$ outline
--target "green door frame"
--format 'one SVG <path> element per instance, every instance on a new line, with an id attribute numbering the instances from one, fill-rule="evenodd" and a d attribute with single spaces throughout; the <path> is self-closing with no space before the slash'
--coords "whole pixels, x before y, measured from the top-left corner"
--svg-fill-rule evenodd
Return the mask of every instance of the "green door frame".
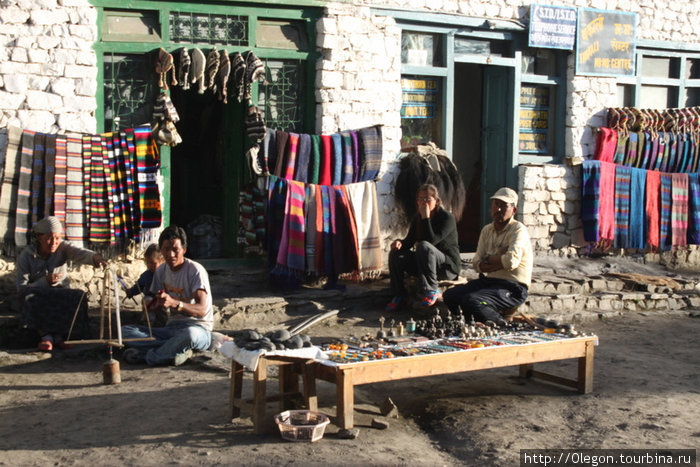
<path id="1" fill-rule="evenodd" d="M 169 21 L 171 12 L 184 12 L 204 14 L 231 14 L 248 17 L 247 44 L 243 46 L 223 46 L 217 43 L 217 48 L 226 50 L 230 53 L 251 51 L 264 60 L 298 60 L 305 64 L 304 100 L 302 107 L 304 126 L 296 130 L 312 133 L 315 127 L 315 95 L 314 91 L 315 73 L 315 62 L 318 54 L 315 50 L 315 20 L 320 17 L 320 8 L 326 3 L 316 0 L 272 1 L 274 7 L 261 7 L 259 3 L 244 1 L 235 2 L 189 3 L 176 3 L 154 0 L 131 0 L 127 2 L 116 0 L 90 0 L 97 9 L 98 39 L 93 46 L 97 56 L 97 83 L 104 83 L 104 53 L 141 54 L 151 53 L 161 47 L 169 51 L 185 47 L 212 47 L 207 44 L 174 42 L 170 40 Z M 223 245 L 224 254 L 231 256 L 237 252 L 236 242 L 238 227 L 238 195 L 244 180 L 244 162 L 241 157 L 227 157 L 231 152 L 231 148 L 244 145 L 243 135 L 238 136 L 226 134 L 224 138 L 224 163 L 225 179 L 230 181 L 224 187 L 222 195 L 224 199 L 224 239 L 231 239 Z M 256 46 L 257 23 L 260 18 L 305 21 L 309 51 Z M 104 40 L 105 9 L 132 12 L 145 11 L 157 15 L 160 29 L 158 38 L 146 37 L 137 42 L 129 37 L 114 37 Z M 164 179 L 163 200 L 163 225 L 170 225 L 171 195 L 171 151 L 169 146 L 161 146 L 161 173 Z M 105 129 L 104 86 L 98 85 L 96 95 L 97 106 L 95 114 L 98 132 L 110 131 L 114 129 Z M 258 84 L 254 83 L 253 102 L 258 105 Z"/>

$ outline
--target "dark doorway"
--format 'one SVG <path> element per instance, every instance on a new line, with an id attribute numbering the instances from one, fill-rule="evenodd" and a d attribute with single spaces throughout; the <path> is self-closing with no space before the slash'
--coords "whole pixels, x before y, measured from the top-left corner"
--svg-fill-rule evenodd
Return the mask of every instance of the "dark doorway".
<path id="1" fill-rule="evenodd" d="M 482 65 L 463 63 L 455 63 L 455 78 L 453 139 L 452 158 L 459 170 L 466 188 L 466 203 L 458 228 L 460 248 L 462 252 L 475 251 L 481 227 L 480 221 L 481 213 L 481 181 L 482 173 L 481 152 L 482 102 Z"/>

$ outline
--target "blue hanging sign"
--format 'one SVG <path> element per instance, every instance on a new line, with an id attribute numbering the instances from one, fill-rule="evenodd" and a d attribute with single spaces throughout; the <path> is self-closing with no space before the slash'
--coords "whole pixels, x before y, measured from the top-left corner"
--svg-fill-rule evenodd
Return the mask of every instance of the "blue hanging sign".
<path id="1" fill-rule="evenodd" d="M 576 74 L 580 75 L 603 76 L 634 76 L 635 70 L 636 13 L 617 11 L 611 11 L 581 8 L 578 15 L 576 65 Z"/>
<path id="2" fill-rule="evenodd" d="M 531 4 L 530 8 L 529 47 L 550 48 L 572 50 L 575 45 L 577 16 L 576 8 L 570 7 L 561 7 L 546 5 Z"/>

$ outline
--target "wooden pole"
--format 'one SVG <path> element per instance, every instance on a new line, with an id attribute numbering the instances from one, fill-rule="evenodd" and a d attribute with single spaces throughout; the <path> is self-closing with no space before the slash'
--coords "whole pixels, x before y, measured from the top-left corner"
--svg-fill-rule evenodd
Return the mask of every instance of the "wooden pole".
<path id="1" fill-rule="evenodd" d="M 116 273 L 112 272 L 113 284 L 115 295 L 115 308 L 117 331 L 117 339 L 120 346 L 122 342 L 122 336 L 120 315 L 119 298 L 119 290 L 117 286 Z"/>

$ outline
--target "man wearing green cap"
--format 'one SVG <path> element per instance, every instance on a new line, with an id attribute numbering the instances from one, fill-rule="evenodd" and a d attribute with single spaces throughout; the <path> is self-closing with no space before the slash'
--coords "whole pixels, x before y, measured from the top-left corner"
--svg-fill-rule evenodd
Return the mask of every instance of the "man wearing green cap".
<path id="1" fill-rule="evenodd" d="M 467 321 L 473 316 L 475 321 L 484 322 L 491 321 L 500 325 L 504 325 L 509 311 L 526 300 L 531 279 L 533 263 L 533 255 L 530 237 L 525 226 L 514 218 L 517 212 L 518 194 L 508 187 L 502 187 L 491 198 L 491 213 L 493 221 L 482 229 L 473 261 L 473 267 L 479 274 L 479 278 L 470 281 L 466 284 L 456 286 L 444 292 L 444 301 L 453 313 L 457 313 L 461 309 Z"/>
<path id="2" fill-rule="evenodd" d="M 77 314 L 74 326 L 76 334 L 87 332 L 87 300 L 82 299 L 83 291 L 69 288 L 70 282 L 66 264 L 69 260 L 78 264 L 91 264 L 96 267 L 106 265 L 104 258 L 91 250 L 75 247 L 63 241 L 63 227 L 59 219 L 53 216 L 48 216 L 37 222 L 33 228 L 33 240 L 21 253 L 16 263 L 16 283 L 24 320 L 27 327 L 38 332 L 41 337 L 38 348 L 45 351 L 52 351 L 55 344 L 60 346 L 68 333 L 75 313 Z"/>

